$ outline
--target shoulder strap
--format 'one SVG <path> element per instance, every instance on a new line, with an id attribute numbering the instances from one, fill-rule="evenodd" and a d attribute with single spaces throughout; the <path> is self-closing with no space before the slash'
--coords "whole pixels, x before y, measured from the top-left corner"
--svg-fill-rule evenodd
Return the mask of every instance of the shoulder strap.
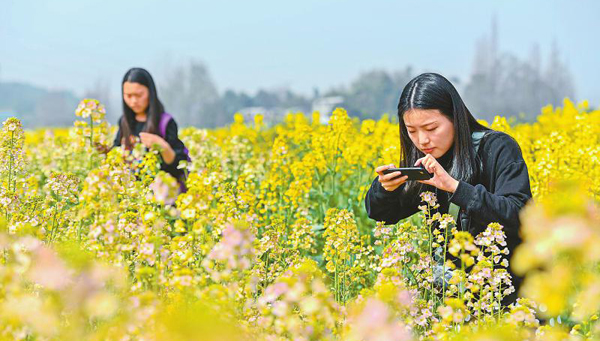
<path id="1" fill-rule="evenodd" d="M 485 135 L 486 135 L 487 131 L 477 131 L 472 133 L 472 141 L 476 155 L 477 153 L 481 143 L 481 141 Z"/>
<path id="2" fill-rule="evenodd" d="M 166 136 L 166 132 L 168 123 L 169 123 L 172 118 L 173 117 L 169 114 L 165 112 L 166 113 L 162 113 L 160 118 L 159 125 L 159 132 L 164 139 Z"/>

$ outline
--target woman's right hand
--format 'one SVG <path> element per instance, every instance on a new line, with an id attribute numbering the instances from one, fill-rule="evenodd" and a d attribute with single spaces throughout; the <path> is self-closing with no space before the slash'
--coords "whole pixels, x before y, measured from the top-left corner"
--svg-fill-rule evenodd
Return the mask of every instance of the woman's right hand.
<path id="1" fill-rule="evenodd" d="M 383 171 L 395 167 L 392 163 L 389 165 L 385 165 L 377 167 L 375 171 L 378 175 L 378 180 L 382 186 L 385 190 L 390 192 L 395 190 L 401 185 L 407 181 L 408 176 L 400 176 L 402 172 L 395 172 L 388 174 L 384 174 Z"/>

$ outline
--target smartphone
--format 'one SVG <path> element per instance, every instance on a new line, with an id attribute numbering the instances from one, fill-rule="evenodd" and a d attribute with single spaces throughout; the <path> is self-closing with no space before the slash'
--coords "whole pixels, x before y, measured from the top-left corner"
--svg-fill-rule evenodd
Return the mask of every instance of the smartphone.
<path id="1" fill-rule="evenodd" d="M 430 179 L 434 176 L 423 167 L 405 167 L 403 168 L 390 168 L 383 171 L 384 174 L 387 174 L 400 171 L 402 176 L 408 176 L 408 180 L 426 180 Z"/>

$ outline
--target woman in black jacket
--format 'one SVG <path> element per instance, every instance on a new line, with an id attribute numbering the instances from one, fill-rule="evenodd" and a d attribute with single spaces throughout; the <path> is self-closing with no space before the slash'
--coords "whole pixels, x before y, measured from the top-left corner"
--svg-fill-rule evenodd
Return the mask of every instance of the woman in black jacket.
<path id="1" fill-rule="evenodd" d="M 181 190 L 185 192 L 185 175 L 183 170 L 178 168 L 180 161 L 190 161 L 188 151 L 178 136 L 178 127 L 174 119 L 166 113 L 163 104 L 159 99 L 153 78 L 147 70 L 140 68 L 131 68 L 124 76 L 122 81 L 123 115 L 119 120 L 119 129 L 115 137 L 113 146 L 121 146 L 130 151 L 136 142 L 136 138 L 149 149 L 154 143 L 160 147 L 161 169 L 176 178 L 180 183 Z"/>
<path id="2" fill-rule="evenodd" d="M 484 231 L 489 223 L 497 222 L 504 226 L 507 245 L 511 253 L 521 241 L 519 234 L 520 223 L 519 212 L 532 197 L 527 167 L 517 142 L 507 134 L 491 130 L 479 124 L 469 111 L 453 85 L 443 76 L 427 72 L 415 78 L 408 83 L 402 92 L 398 106 L 401 155 L 400 167 L 424 166 L 433 176 L 430 180 L 410 181 L 399 172 L 384 175 L 383 171 L 395 165 L 386 165 L 375 168 L 378 175 L 373 182 L 365 198 L 366 209 L 370 218 L 389 224 L 393 224 L 418 212 L 421 199 L 419 193 L 429 190 L 437 194 L 440 214 L 448 213 L 451 203 L 459 207 L 457 223 L 460 229 L 467 230 L 475 236 Z M 512 273 L 514 287 L 517 291 L 521 281 Z M 505 299 L 505 305 L 516 299 L 516 292 Z"/>

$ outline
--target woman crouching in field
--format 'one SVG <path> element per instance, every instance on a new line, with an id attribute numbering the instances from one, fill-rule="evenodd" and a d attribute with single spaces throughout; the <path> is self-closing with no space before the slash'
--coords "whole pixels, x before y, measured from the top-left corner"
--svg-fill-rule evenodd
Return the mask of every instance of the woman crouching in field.
<path id="1" fill-rule="evenodd" d="M 511 253 L 521 241 L 519 234 L 520 225 L 519 212 L 532 197 L 527 167 L 517 142 L 507 134 L 489 129 L 479 124 L 469 111 L 453 85 L 443 76 L 427 72 L 411 80 L 402 91 L 398 106 L 398 113 L 400 129 L 401 167 L 422 166 L 434 176 L 430 180 L 407 181 L 408 176 L 396 172 L 384 174 L 392 165 L 385 165 L 375 168 L 377 175 L 366 196 L 365 203 L 369 217 L 387 224 L 393 224 L 418 212 L 421 192 L 430 191 L 437 193 L 439 206 L 438 211 L 442 214 L 449 213 L 452 205 L 458 206 L 457 224 L 459 229 L 468 231 L 475 236 L 484 231 L 489 223 L 497 222 L 504 226 L 507 245 Z M 516 291 L 502 302 L 507 305 L 516 300 L 521 279 L 511 273 Z"/>
<path id="2" fill-rule="evenodd" d="M 114 146 L 121 146 L 130 151 L 136 142 L 136 136 L 147 149 L 156 144 L 160 147 L 161 163 L 161 169 L 177 179 L 180 185 L 181 191 L 185 191 L 185 171 L 177 168 L 181 160 L 190 161 L 189 154 L 183 143 L 178 136 L 178 127 L 175 121 L 165 110 L 163 105 L 159 99 L 153 78 L 144 68 L 131 68 L 125 75 L 122 82 L 123 115 L 119 120 L 119 129 L 115 137 Z"/>

